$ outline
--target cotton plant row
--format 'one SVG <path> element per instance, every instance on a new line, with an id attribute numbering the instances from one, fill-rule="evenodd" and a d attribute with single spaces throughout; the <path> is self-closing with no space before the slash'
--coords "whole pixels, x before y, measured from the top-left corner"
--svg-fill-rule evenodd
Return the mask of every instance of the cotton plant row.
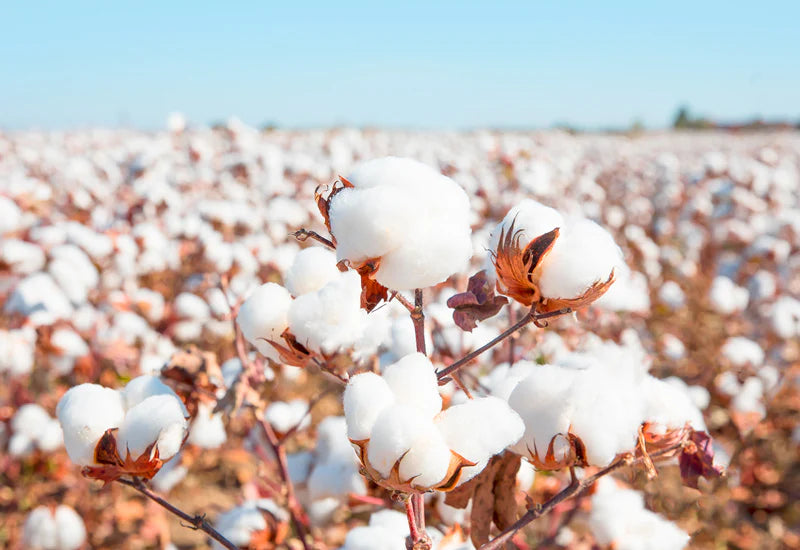
<path id="1" fill-rule="evenodd" d="M 0 363 L 9 376 L 24 376 L 36 366 L 66 380 L 80 380 L 97 355 L 120 358 L 132 372 L 158 372 L 181 343 L 230 336 L 229 305 L 259 289 L 267 265 L 270 280 L 282 279 L 263 300 L 244 304 L 239 324 L 262 355 L 263 373 L 280 372 L 279 363 L 316 367 L 338 361 L 334 372 L 355 383 L 379 356 L 383 372 L 416 351 L 414 326 L 394 297 L 427 286 L 425 337 L 432 370 L 442 371 L 459 357 L 504 332 L 509 301 L 532 317 L 567 309 L 648 312 L 651 296 L 680 313 L 700 273 L 702 255 L 714 250 L 717 274 L 706 298 L 714 311 L 733 320 L 744 310 L 763 321 L 759 335 L 746 333 L 764 352 L 761 361 L 745 346 L 730 346 L 721 365 L 737 376 L 717 376 L 712 391 L 734 410 L 762 415 L 778 384 L 797 324 L 793 254 L 796 247 L 797 171 L 792 140 L 748 138 L 722 146 L 726 154 L 701 156 L 695 150 L 719 146 L 711 140 L 687 147 L 664 135 L 624 144 L 614 138 L 576 139 L 558 133 L 536 137 L 478 132 L 468 136 L 379 134 L 376 140 L 357 131 L 296 136 L 260 134 L 233 120 L 223 133 L 177 125 L 171 135 L 66 135 L 43 141 L 34 134 L 0 137 L 0 148 L 12 143 L 18 154 L 0 156 L 0 170 L 9 184 L 0 202 L 3 238 L 0 247 L 5 314 L 27 321 L 0 332 Z M 616 359 L 564 357 L 545 348 L 562 344 L 553 331 L 540 331 L 536 353 L 546 366 L 513 364 L 514 376 L 495 376 L 502 388 L 492 399 L 526 401 L 520 387 L 567 396 L 550 425 L 539 410 L 515 411 L 526 428 L 513 447 L 539 466 L 548 460 L 549 441 L 562 460 L 548 465 L 600 467 L 615 449 L 641 454 L 680 433 L 686 422 L 701 430 L 689 390 L 669 392 L 643 368 L 627 368 L 619 389 L 603 382 Z M 225 442 L 225 427 L 212 402 L 197 404 L 188 441 L 211 449 Z M 331 497 L 307 498 L 302 472 L 313 472 L 324 452 L 290 459 L 305 509 L 324 511 L 345 505 L 350 491 L 330 490 Z M 372 439 L 330 461 L 330 472 L 346 465 L 347 479 L 357 479 L 359 466 L 379 482 L 387 482 L 368 459 Z M 596 383 L 607 390 L 609 402 L 630 404 L 628 411 L 603 415 L 606 426 L 586 412 L 592 405 L 571 397 Z M 442 405 L 426 422 L 438 429 L 441 417 L 469 402 L 489 399 L 484 387 L 471 387 L 472 400 L 450 383 L 441 387 Z M 354 160 L 384 155 L 395 150 L 441 167 L 470 194 L 469 201 L 439 171 L 398 159 L 368 162 L 349 172 Z M 299 227 L 312 227 L 332 245 L 300 248 L 285 237 Z M 486 353 L 461 369 L 471 376 L 493 376 L 497 359 Z M 187 269 L 177 290 L 159 288 L 153 274 Z M 282 434 L 297 416 L 273 411 L 272 428 Z M 204 273 L 223 273 L 229 281 L 226 291 L 207 286 Z M 570 382 L 562 390 L 536 379 L 551 370 Z M 312 205 L 280 196 L 311 195 L 319 184 L 330 185 Z M 678 362 L 691 352 L 673 335 L 670 349 Z M 470 268 L 485 270 L 466 285 L 463 279 L 441 283 L 452 274 L 466 275 Z M 566 348 L 574 348 L 575 329 L 560 322 Z M 321 467 L 314 495 L 336 478 Z M 475 326 L 462 334 L 446 317 L 449 297 L 459 326 Z M 610 171 L 627 184 L 595 180 L 597 174 Z M 624 251 L 627 263 L 612 239 L 587 217 L 608 227 Z M 531 193 L 559 210 L 523 201 Z M 228 388 L 252 371 L 245 368 L 225 382 Z M 673 416 L 642 405 L 651 397 Z M 328 228 L 313 221 L 314 210 L 321 209 Z M 673 294 L 652 292 L 671 282 Z M 462 465 L 459 482 L 475 467 Z M 590 261 L 572 266 L 577 255 Z"/>

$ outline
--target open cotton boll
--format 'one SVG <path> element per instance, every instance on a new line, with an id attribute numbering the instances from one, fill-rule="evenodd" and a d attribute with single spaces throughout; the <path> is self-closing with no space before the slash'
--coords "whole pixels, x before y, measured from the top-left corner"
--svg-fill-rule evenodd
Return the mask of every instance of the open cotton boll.
<path id="1" fill-rule="evenodd" d="M 337 260 L 348 260 L 354 264 L 377 258 L 382 258 L 374 278 L 382 285 L 397 290 L 407 290 L 426 287 L 438 284 L 465 267 L 472 253 L 469 200 L 462 188 L 452 180 L 431 167 L 414 160 L 392 157 L 369 160 L 357 166 L 347 178 L 355 187 L 342 189 L 332 198 L 329 210 L 332 234 L 337 240 Z"/>
<path id="2" fill-rule="evenodd" d="M 8 371 L 13 375 L 20 375 L 28 373 L 32 370 L 35 358 L 35 352 L 37 336 L 36 330 L 32 327 L 23 327 L 12 331 L 0 330 L 0 372 Z"/>
<path id="3" fill-rule="evenodd" d="M 355 464 L 357 460 L 347 434 L 348 426 L 344 417 L 339 416 L 337 417 L 329 417 L 323 420 L 317 427 L 317 443 L 315 449 L 315 456 L 320 460 L 326 460 L 335 457 L 347 458 Z"/>
<path id="4" fill-rule="evenodd" d="M 409 450 L 420 434 L 419 426 L 423 426 L 432 420 L 417 409 L 408 406 L 394 405 L 383 410 L 376 420 L 372 430 L 367 453 L 367 458 L 371 466 L 387 479 L 392 468 L 401 456 Z"/>
<path id="5" fill-rule="evenodd" d="M 355 441 L 363 440 L 369 437 L 377 418 L 384 409 L 394 404 L 394 394 L 384 378 L 374 373 L 368 372 L 352 376 L 345 390 L 343 398 L 348 437 Z"/>
<path id="6" fill-rule="evenodd" d="M 27 317 L 30 322 L 36 326 L 43 324 L 50 324 L 56 319 L 70 317 L 74 310 L 67 296 L 56 283 L 52 276 L 43 272 L 37 272 L 27 277 L 18 283 L 6 301 L 3 310 L 7 313 L 19 313 Z"/>
<path id="7" fill-rule="evenodd" d="M 765 357 L 765 353 L 758 343 L 748 338 L 747 337 L 731 337 L 726 340 L 721 349 L 722 354 L 735 366 L 739 367 L 743 367 L 749 364 L 757 367 L 763 364 Z"/>
<path id="8" fill-rule="evenodd" d="M 518 384 L 509 397 L 509 405 L 522 419 L 525 425 L 524 435 L 512 448 L 520 454 L 536 453 L 540 459 L 544 458 L 551 440 L 559 433 L 564 434 L 568 432 L 573 405 L 570 392 L 577 371 L 567 368 L 550 365 L 542 365 Z"/>
<path id="9" fill-rule="evenodd" d="M 117 435 L 117 442 L 120 455 L 124 456 L 127 450 L 133 459 L 140 457 L 150 445 L 154 444 L 153 453 L 157 448 L 160 460 L 166 460 L 172 457 L 180 450 L 187 427 L 187 422 L 182 404 L 178 398 L 167 395 L 155 395 L 145 399 L 127 411 Z"/>
<path id="10" fill-rule="evenodd" d="M 282 333 L 288 326 L 288 320 L 287 316 L 292 299 L 288 291 L 283 287 L 274 283 L 267 283 L 254 290 L 242 305 L 237 316 L 237 321 L 245 338 L 264 356 L 276 362 L 280 362 L 279 353 L 265 340 L 279 341 Z"/>
<path id="11" fill-rule="evenodd" d="M 86 538 L 86 530 L 82 518 L 71 508 L 65 505 L 59 505 L 53 514 L 47 506 L 39 506 L 30 512 L 24 524 L 22 537 L 26 548 L 33 550 L 75 550 L 83 544 Z"/>
<path id="12" fill-rule="evenodd" d="M 42 249 L 39 245 L 16 239 L 5 239 L 0 242 L 0 261 L 10 267 L 11 271 L 20 274 L 29 274 L 41 270 L 45 263 L 45 255 Z"/>
<path id="13" fill-rule="evenodd" d="M 217 448 L 225 442 L 227 438 L 223 418 L 222 412 L 212 413 L 213 409 L 212 405 L 207 403 L 201 402 L 198 407 L 198 411 L 196 416 L 192 421 L 188 442 L 202 448 L 209 449 L 213 449 Z"/>
<path id="14" fill-rule="evenodd" d="M 589 519 L 589 526 L 598 543 L 602 545 L 610 545 L 619 550 L 681 550 L 689 541 L 689 536 L 672 523 L 645 508 L 643 496 L 633 490 L 618 488 L 612 479 L 604 478 L 597 483 L 598 489 L 591 499 L 592 509 Z"/>
<path id="15" fill-rule="evenodd" d="M 120 427 L 125 416 L 124 403 L 121 392 L 98 385 L 86 383 L 74 387 L 66 392 L 57 405 L 56 414 L 63 430 L 65 447 L 70 458 L 74 463 L 83 466 L 90 466 L 94 464 L 94 453 L 96 445 L 107 429 Z"/>
<path id="16" fill-rule="evenodd" d="M 205 300 L 199 296 L 188 292 L 182 292 L 176 297 L 174 305 L 177 317 L 201 320 L 207 320 L 210 316 L 210 309 Z"/>
<path id="17" fill-rule="evenodd" d="M 366 488 L 364 477 L 360 474 L 357 465 L 351 460 L 344 460 L 336 456 L 335 458 L 317 463 L 312 469 L 307 481 L 309 495 L 312 500 L 317 500 L 330 497 L 345 498 L 350 494 L 366 494 Z"/>
<path id="18" fill-rule="evenodd" d="M 442 401 L 438 389 L 438 382 L 434 368 L 430 360 L 423 353 L 415 352 L 386 367 L 383 372 L 383 377 L 393 394 L 396 403 L 418 409 L 425 417 L 431 418 L 442 410 Z"/>
<path id="19" fill-rule="evenodd" d="M 478 463 L 486 460 L 519 441 L 525 430 L 525 426 L 519 415 L 503 400 L 497 397 L 490 396 L 476 399 L 451 407 L 440 414 L 437 420 L 437 425 L 450 449 L 468 460 Z"/>
<path id="20" fill-rule="evenodd" d="M 133 379 L 121 390 L 126 410 L 129 410 L 151 396 L 164 395 L 173 397 L 179 402 L 185 417 L 190 416 L 183 403 L 174 391 L 156 376 L 152 375 L 143 375 Z"/>
<path id="21" fill-rule="evenodd" d="M 72 371 L 76 359 L 89 354 L 90 350 L 88 346 L 81 336 L 71 329 L 61 328 L 54 331 L 50 339 L 51 345 L 59 350 L 59 354 L 50 356 L 51 362 L 58 372 L 66 374 Z"/>
<path id="22" fill-rule="evenodd" d="M 658 433 L 664 433 L 669 430 L 682 428 L 687 422 L 696 430 L 706 430 L 702 414 L 693 402 L 685 388 L 681 388 L 675 384 L 664 381 L 648 375 L 645 379 L 642 387 L 645 406 L 644 420 L 654 425 L 649 429 Z"/>
<path id="23" fill-rule="evenodd" d="M 53 418 L 38 404 L 31 403 L 22 406 L 18 409 L 11 421 L 11 427 L 14 434 L 9 443 L 9 453 L 13 456 L 21 456 L 26 455 L 38 448 L 45 452 L 50 452 L 59 448 L 63 443 L 63 434 L 59 422 Z"/>
<path id="24" fill-rule="evenodd" d="M 747 307 L 749 300 L 749 294 L 748 290 L 735 284 L 729 277 L 718 276 L 713 279 L 709 295 L 710 301 L 715 310 L 723 314 L 731 314 L 743 310 Z"/>
<path id="25" fill-rule="evenodd" d="M 339 550 L 402 550 L 405 546 L 406 535 L 392 532 L 382 527 L 370 526 L 358 526 L 349 531 L 345 539 L 344 545 L 339 548 Z"/>
<path id="26" fill-rule="evenodd" d="M 352 347 L 364 332 L 367 321 L 367 313 L 360 306 L 361 285 L 359 276 L 354 270 L 340 274 L 318 291 L 300 296 L 293 301 L 288 311 L 288 321 L 291 332 L 299 342 L 309 348 L 329 354 Z"/>
<path id="27" fill-rule="evenodd" d="M 290 294 L 296 297 L 320 290 L 329 282 L 337 277 L 340 273 L 336 265 L 336 255 L 328 250 L 318 246 L 304 249 L 298 252 L 291 266 L 284 277 L 285 285 Z"/>
<path id="28" fill-rule="evenodd" d="M 800 301 L 790 296 L 782 296 L 774 302 L 771 308 L 770 313 L 771 322 L 773 329 L 778 336 L 784 339 L 790 339 L 800 336 Z"/>
<path id="29" fill-rule="evenodd" d="M 311 419 L 308 414 L 309 410 L 309 406 L 308 402 L 302 399 L 297 399 L 287 402 L 274 402 L 269 405 L 265 412 L 265 418 L 273 427 L 277 432 L 286 433 L 296 426 L 300 429 L 304 429 L 310 425 Z"/>
<path id="30" fill-rule="evenodd" d="M 409 480 L 413 487 L 426 488 L 436 485 L 444 480 L 447 474 L 452 455 L 447 443 L 438 428 L 433 423 L 431 419 L 416 427 L 418 435 L 408 451 L 401 459 L 398 472 L 401 480 Z"/>
<path id="31" fill-rule="evenodd" d="M 491 232 L 489 245 L 491 250 L 497 250 L 501 233 L 508 233 L 513 222 L 515 232 L 520 230 L 520 244 L 525 245 L 537 237 L 557 228 L 563 227 L 565 223 L 564 217 L 555 209 L 530 199 L 524 199 L 508 211 L 501 223 Z M 490 275 L 494 273 L 494 267 L 489 256 L 484 267 Z"/>
<path id="32" fill-rule="evenodd" d="M 567 225 L 562 229 L 552 249 L 543 259 L 541 276 L 539 283 L 542 294 L 547 297 L 568 298 L 580 296 L 596 282 L 605 282 L 613 270 L 624 263 L 621 250 L 607 231 L 591 220 L 586 219 L 568 220 Z"/>

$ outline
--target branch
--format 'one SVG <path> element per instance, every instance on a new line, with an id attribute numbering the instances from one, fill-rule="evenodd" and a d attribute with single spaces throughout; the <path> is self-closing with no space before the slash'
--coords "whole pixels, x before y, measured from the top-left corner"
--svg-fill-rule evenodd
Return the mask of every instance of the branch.
<path id="1" fill-rule="evenodd" d="M 463 357 L 437 373 L 437 377 L 441 381 L 450 374 L 462 367 L 489 349 L 490 349 L 510 336 L 527 325 L 532 322 L 536 322 L 560 316 L 571 312 L 571 308 L 565 308 L 556 311 L 540 314 L 537 313 L 533 310 L 531 310 L 517 322 L 504 332 L 486 344 Z"/>
<path id="2" fill-rule="evenodd" d="M 161 506 L 184 521 L 189 524 L 190 528 L 203 531 L 213 539 L 229 550 L 239 550 L 239 547 L 228 540 L 207 522 L 204 515 L 198 515 L 192 516 L 184 512 L 150 490 L 141 479 L 134 477 L 132 481 L 122 478 L 115 480 L 120 483 L 131 487 L 143 495 Z"/>
<path id="3" fill-rule="evenodd" d="M 314 231 L 304 229 L 300 229 L 290 234 L 293 236 L 300 242 L 304 242 L 310 238 L 319 242 L 327 247 L 331 249 L 335 249 L 335 245 L 330 240 L 323 237 Z"/>
<path id="4" fill-rule="evenodd" d="M 415 547 L 427 537 L 425 529 L 425 512 L 423 495 L 419 493 L 413 493 L 410 497 L 407 505 L 413 513 L 413 525 L 411 531 L 412 540 Z M 427 355 L 426 350 L 425 338 L 423 304 L 423 293 L 422 289 L 415 289 L 415 298 L 414 307 L 410 314 L 414 327 L 416 346 L 417 352 Z M 409 516 L 409 523 L 412 524 L 411 520 L 412 516 Z"/>
<path id="5" fill-rule="evenodd" d="M 491 541 L 481 546 L 479 550 L 498 550 L 521 529 L 533 521 L 553 510 L 557 505 L 566 500 L 582 493 L 602 477 L 626 466 L 645 462 L 646 455 L 651 459 L 669 455 L 684 445 L 686 441 L 686 435 L 681 440 L 671 446 L 636 458 L 630 453 L 619 458 L 610 465 L 600 470 L 595 474 L 580 481 L 573 476 L 571 484 L 542 505 L 537 505 L 530 509 L 516 522 Z"/>

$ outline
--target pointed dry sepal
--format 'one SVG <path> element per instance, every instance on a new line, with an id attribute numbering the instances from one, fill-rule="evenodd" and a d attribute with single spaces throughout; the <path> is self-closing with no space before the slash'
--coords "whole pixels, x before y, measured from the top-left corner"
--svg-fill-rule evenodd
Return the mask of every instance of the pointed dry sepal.
<path id="1" fill-rule="evenodd" d="M 331 236 L 331 242 L 336 246 L 336 237 L 331 233 L 330 214 L 330 207 L 332 199 L 345 188 L 353 188 L 353 184 L 343 177 L 339 175 L 339 179 L 330 186 L 327 184 L 322 184 L 315 189 L 314 195 L 316 203 L 324 222 L 326 228 Z"/>
<path id="2" fill-rule="evenodd" d="M 574 466 L 584 467 L 588 465 L 586 458 L 586 452 L 585 447 L 581 439 L 574 434 L 568 433 L 566 434 L 556 434 L 550 441 L 543 457 L 539 455 L 538 450 L 534 443 L 534 449 L 528 448 L 528 459 L 534 466 L 537 470 L 558 470 Z"/>
<path id="3" fill-rule="evenodd" d="M 497 249 L 493 254 L 493 262 L 496 270 L 498 291 L 529 307 L 540 301 L 542 297 L 538 284 L 540 273 L 539 267 L 542 260 L 552 248 L 559 234 L 558 227 L 530 241 L 523 249 L 520 242 L 524 230 L 515 230 L 515 220 L 508 229 L 502 228 Z"/>
<path id="4" fill-rule="evenodd" d="M 127 451 L 124 460 L 120 455 L 117 444 L 116 437 L 117 429 L 108 429 L 101 438 L 95 449 L 95 461 L 98 466 L 85 466 L 82 470 L 83 475 L 92 479 L 100 480 L 107 484 L 118 479 L 123 476 L 130 476 L 150 479 L 161 469 L 163 462 L 159 457 L 158 450 L 155 443 L 151 444 L 140 457 L 134 458 Z"/>

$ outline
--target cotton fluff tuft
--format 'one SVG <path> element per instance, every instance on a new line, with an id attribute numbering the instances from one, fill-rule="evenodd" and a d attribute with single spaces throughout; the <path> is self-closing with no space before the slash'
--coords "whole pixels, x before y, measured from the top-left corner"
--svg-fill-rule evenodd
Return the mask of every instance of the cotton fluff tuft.
<path id="1" fill-rule="evenodd" d="M 265 412 L 265 418 L 273 427 L 278 433 L 285 433 L 294 428 L 303 429 L 309 426 L 311 419 L 308 414 L 309 410 L 309 403 L 302 399 L 297 399 L 286 402 L 274 402 L 269 405 Z"/>
<path id="2" fill-rule="evenodd" d="M 336 255 L 328 250 L 320 247 L 309 247 L 298 252 L 291 266 L 285 276 L 285 287 L 295 297 L 317 291 L 339 275 L 339 271 L 336 265 Z"/>
<path id="3" fill-rule="evenodd" d="M 354 264 L 377 258 L 382 258 L 374 278 L 382 285 L 397 290 L 406 290 L 428 287 L 439 283 L 465 267 L 472 253 L 469 200 L 463 189 L 452 180 L 430 167 L 415 160 L 391 157 L 367 161 L 357 166 L 347 178 L 355 187 L 342 189 L 331 201 L 330 212 L 331 231 L 337 242 L 337 260 L 348 260 Z"/>
<path id="4" fill-rule="evenodd" d="M 64 443 L 70 459 L 75 463 L 82 466 L 94 466 L 94 451 L 97 443 L 107 429 L 119 427 L 122 423 L 125 413 L 123 398 L 119 391 L 93 384 L 86 383 L 72 388 L 66 392 L 57 405 L 56 412 L 64 433 Z"/>
<path id="5" fill-rule="evenodd" d="M 355 441 L 363 440 L 368 438 L 378 416 L 384 408 L 394 403 L 394 396 L 389 386 L 384 378 L 374 373 L 368 372 L 352 376 L 344 392 L 344 411 L 347 424 L 347 434 L 349 438 Z"/>
<path id="6" fill-rule="evenodd" d="M 441 411 L 442 401 L 438 389 L 438 382 L 434 368 L 430 360 L 423 353 L 415 352 L 386 367 L 383 372 L 383 378 L 391 390 L 397 403 L 410 406 L 420 410 L 424 415 L 431 417 Z"/>
<path id="7" fill-rule="evenodd" d="M 672 523 L 645 508 L 642 495 L 632 490 L 617 487 L 613 479 L 601 479 L 597 484 L 598 489 L 591 499 L 592 509 L 588 525 L 600 545 L 610 545 L 619 550 L 682 550 L 689 541 L 689 536 Z"/>
<path id="8" fill-rule="evenodd" d="M 155 395 L 145 399 L 128 410 L 117 434 L 117 444 L 123 459 L 126 449 L 134 459 L 144 454 L 148 446 L 155 443 L 152 453 L 157 449 L 161 460 L 167 460 L 173 456 L 179 451 L 187 429 L 187 422 L 182 404 L 179 399 L 168 395 Z"/>
<path id="9" fill-rule="evenodd" d="M 225 442 L 227 438 L 222 412 L 213 413 L 213 408 L 211 404 L 199 403 L 197 414 L 192 421 L 188 442 L 202 448 L 209 449 L 213 449 L 217 448 Z"/>
<path id="10" fill-rule="evenodd" d="M 416 409 L 408 406 L 394 405 L 383 410 L 377 418 L 371 433 L 367 457 L 371 465 L 384 477 L 388 477 L 394 464 L 408 451 L 424 431 L 424 426 L 432 421 Z"/>
<path id="11" fill-rule="evenodd" d="M 569 298 L 579 296 L 596 282 L 605 282 L 613 270 L 624 264 L 621 251 L 607 231 L 590 219 L 567 220 L 566 226 L 562 228 L 551 251 L 543 259 L 541 278 L 539 282 L 542 293 L 546 297 Z"/>
<path id="12" fill-rule="evenodd" d="M 287 316 L 292 300 L 288 291 L 281 286 L 274 283 L 267 283 L 255 289 L 242 305 L 237 316 L 237 321 L 245 338 L 264 356 L 276 362 L 280 362 L 279 354 L 266 340 L 280 341 L 281 334 L 288 326 Z"/>
<path id="13" fill-rule="evenodd" d="M 82 519 L 75 510 L 65 505 L 59 505 L 53 512 L 45 506 L 39 506 L 29 513 L 24 524 L 22 537 L 26 548 L 33 550 L 75 550 L 82 546 L 86 538 L 86 529 Z"/>
<path id="14" fill-rule="evenodd" d="M 360 306 L 361 285 L 359 276 L 354 270 L 339 274 L 318 291 L 300 296 L 292 302 L 288 314 L 288 322 L 292 333 L 300 343 L 311 349 L 327 354 L 352 347 L 367 328 L 367 313 Z"/>

